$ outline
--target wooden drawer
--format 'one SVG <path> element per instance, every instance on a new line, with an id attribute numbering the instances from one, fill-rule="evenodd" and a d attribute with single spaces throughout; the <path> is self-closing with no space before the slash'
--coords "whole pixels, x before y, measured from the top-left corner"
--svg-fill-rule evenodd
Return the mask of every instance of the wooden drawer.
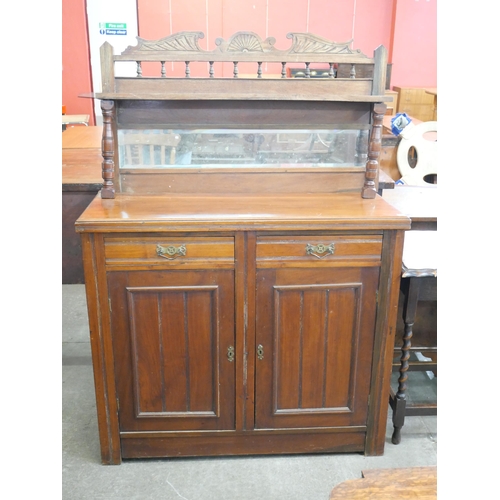
<path id="1" fill-rule="evenodd" d="M 258 238 L 256 254 L 258 268 L 273 267 L 303 267 L 358 266 L 370 266 L 379 265 L 382 251 L 382 235 L 315 235 L 313 236 L 298 236 L 294 237 L 264 236 Z"/>
<path id="2" fill-rule="evenodd" d="M 158 235 L 149 237 L 106 237 L 105 242 L 105 258 L 107 267 L 120 268 L 125 267 L 130 268 L 131 266 L 138 269 L 159 267 L 192 269 L 208 267 L 215 268 L 234 268 L 234 237 L 175 237 Z"/>

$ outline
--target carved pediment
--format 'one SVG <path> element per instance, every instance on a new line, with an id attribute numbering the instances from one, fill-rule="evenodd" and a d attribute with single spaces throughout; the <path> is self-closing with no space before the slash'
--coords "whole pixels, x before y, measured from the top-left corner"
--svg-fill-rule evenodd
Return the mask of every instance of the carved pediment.
<path id="1" fill-rule="evenodd" d="M 156 40 L 148 40 L 138 37 L 137 38 L 138 42 L 136 46 L 128 46 L 122 54 L 125 55 L 133 54 L 142 52 L 157 51 L 203 52 L 198 43 L 198 40 L 204 38 L 204 32 L 194 32 L 184 31 Z"/>
<path id="2" fill-rule="evenodd" d="M 122 52 L 122 56 L 139 56 L 156 52 L 167 52 L 179 54 L 198 54 L 205 59 L 211 55 L 220 57 L 224 54 L 246 54 L 247 58 L 251 54 L 264 54 L 267 58 L 274 57 L 296 56 L 301 54 L 308 55 L 340 54 L 367 57 L 359 50 L 354 50 L 349 47 L 353 40 L 340 43 L 334 42 L 320 36 L 309 33 L 300 33 L 292 32 L 287 34 L 287 38 L 293 40 L 289 49 L 279 50 L 274 47 L 276 39 L 270 36 L 264 40 L 256 33 L 248 31 L 237 32 L 228 39 L 218 38 L 214 41 L 217 48 L 211 51 L 204 50 L 199 45 L 199 40 L 204 38 L 203 32 L 189 31 L 184 31 L 156 40 L 148 40 L 137 37 L 137 46 L 129 46 Z"/>
<path id="3" fill-rule="evenodd" d="M 352 50 L 349 46 L 353 41 L 352 39 L 346 42 L 339 43 L 330 41 L 320 36 L 308 33 L 297 33 L 293 32 L 287 34 L 287 38 L 292 39 L 292 47 L 286 52 L 297 54 L 350 54 L 363 55 L 360 50 Z"/>

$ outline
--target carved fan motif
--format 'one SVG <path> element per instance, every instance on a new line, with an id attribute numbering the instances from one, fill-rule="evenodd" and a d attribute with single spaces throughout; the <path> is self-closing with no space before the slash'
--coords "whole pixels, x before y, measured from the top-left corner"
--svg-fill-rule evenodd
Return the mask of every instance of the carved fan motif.
<path id="1" fill-rule="evenodd" d="M 250 34 L 243 34 L 235 37 L 231 40 L 227 48 L 227 51 L 255 52 L 257 51 L 262 52 L 263 50 L 262 46 L 261 41 L 256 35 Z"/>
<path id="2" fill-rule="evenodd" d="M 238 32 L 226 41 L 222 38 L 218 38 L 214 41 L 219 48 L 220 52 L 267 52 L 276 50 L 273 46 L 275 42 L 275 38 L 271 37 L 266 38 L 264 41 L 256 34 L 252 32 Z"/>

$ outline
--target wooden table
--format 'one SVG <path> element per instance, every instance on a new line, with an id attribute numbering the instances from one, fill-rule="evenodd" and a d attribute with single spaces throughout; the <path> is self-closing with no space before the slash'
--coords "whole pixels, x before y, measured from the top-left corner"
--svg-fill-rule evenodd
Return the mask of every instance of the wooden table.
<path id="1" fill-rule="evenodd" d="M 344 481 L 332 489 L 329 500 L 381 500 L 398 499 L 433 500 L 437 498 L 437 467 L 414 467 L 412 468 L 376 469 L 362 471 L 362 478 Z"/>
<path id="2" fill-rule="evenodd" d="M 436 186 L 423 187 L 419 186 L 400 185 L 396 185 L 394 189 L 383 191 L 382 197 L 401 212 L 411 218 L 412 222 L 412 230 L 437 230 L 437 222 L 438 194 Z"/>
<path id="3" fill-rule="evenodd" d="M 72 127 L 67 129 L 62 135 L 62 149 L 85 148 L 101 148 L 102 133 L 103 127 L 101 126 L 89 126 L 87 127 Z"/>
<path id="4" fill-rule="evenodd" d="M 62 284 L 84 284 L 84 278 L 80 237 L 75 231 L 74 225 L 76 220 L 82 213 L 102 187 L 102 155 L 101 150 L 102 126 L 71 127 L 62 133 L 62 258 Z"/>

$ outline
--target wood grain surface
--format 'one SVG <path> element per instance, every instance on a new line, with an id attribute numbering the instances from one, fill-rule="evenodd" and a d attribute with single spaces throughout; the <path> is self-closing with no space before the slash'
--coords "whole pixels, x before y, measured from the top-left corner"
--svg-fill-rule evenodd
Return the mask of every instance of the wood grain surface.
<path id="1" fill-rule="evenodd" d="M 329 500 L 387 500 L 392 499 L 403 500 L 407 499 L 432 500 L 437 499 L 437 467 L 415 467 L 413 468 L 379 469 L 367 470 L 362 472 L 363 478 L 345 481 L 332 489 Z"/>
<path id="2" fill-rule="evenodd" d="M 90 126 L 86 127 L 69 127 L 62 134 L 62 149 L 87 148 L 100 148 L 101 146 L 102 133 L 103 127 L 101 126 Z"/>
<path id="3" fill-rule="evenodd" d="M 329 195 L 310 195 L 306 194 L 296 195 L 275 194 L 250 196 L 216 195 L 127 196 L 123 195 L 114 199 L 95 199 L 76 223 L 77 231 L 96 230 L 108 230 L 113 232 L 130 230 L 144 232 L 154 229 L 160 229 L 178 231 L 195 228 L 213 231 L 234 227 L 240 230 L 264 228 L 268 230 L 272 228 L 303 229 L 309 230 L 331 228 L 334 222 L 337 229 L 361 229 L 372 230 L 388 228 L 393 229 L 409 229 L 411 221 L 379 196 L 369 200 L 363 199 L 357 194 L 346 194 L 338 193 Z"/>

